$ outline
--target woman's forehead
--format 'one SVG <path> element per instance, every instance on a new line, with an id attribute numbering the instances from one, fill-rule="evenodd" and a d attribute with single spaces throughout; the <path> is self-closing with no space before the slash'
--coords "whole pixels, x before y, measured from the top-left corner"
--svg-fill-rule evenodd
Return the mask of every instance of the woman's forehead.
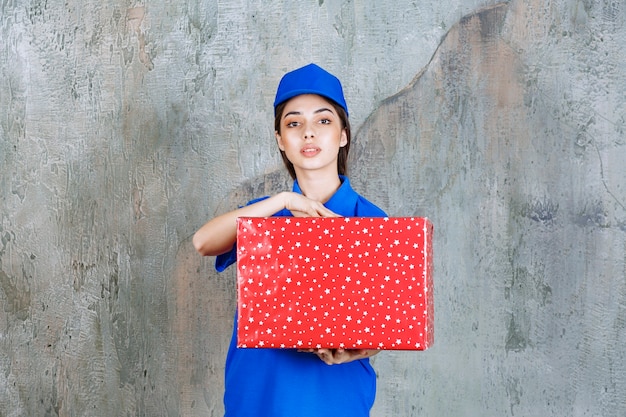
<path id="1" fill-rule="evenodd" d="M 292 98 L 285 103 L 284 114 L 292 112 L 313 111 L 324 109 L 335 113 L 334 107 L 330 101 L 321 96 L 314 94 L 303 94 Z"/>

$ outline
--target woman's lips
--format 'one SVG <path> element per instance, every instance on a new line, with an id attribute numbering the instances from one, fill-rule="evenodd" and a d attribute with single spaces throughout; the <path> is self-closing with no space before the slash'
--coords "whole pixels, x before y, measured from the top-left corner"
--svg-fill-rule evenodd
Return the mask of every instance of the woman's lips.
<path id="1" fill-rule="evenodd" d="M 317 147 L 313 147 L 310 146 L 302 148 L 300 152 L 305 156 L 307 156 L 311 157 L 316 155 L 321 152 L 321 149 Z"/>

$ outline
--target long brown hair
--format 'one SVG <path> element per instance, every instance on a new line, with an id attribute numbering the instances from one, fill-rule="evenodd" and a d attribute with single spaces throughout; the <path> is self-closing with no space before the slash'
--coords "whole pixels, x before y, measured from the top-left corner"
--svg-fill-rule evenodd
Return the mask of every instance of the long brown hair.
<path id="1" fill-rule="evenodd" d="M 346 145 L 340 147 L 337 161 L 338 175 L 347 175 L 347 166 L 348 156 L 351 140 L 351 130 L 348 116 L 343 108 L 332 100 L 326 99 L 333 107 L 337 113 L 342 123 L 342 128 L 346 130 L 347 141 Z M 275 131 L 280 134 L 281 119 L 288 100 L 277 105 L 275 109 Z M 284 151 L 280 150 L 281 155 L 283 162 L 293 180 L 297 178 L 293 164 L 288 159 Z"/>

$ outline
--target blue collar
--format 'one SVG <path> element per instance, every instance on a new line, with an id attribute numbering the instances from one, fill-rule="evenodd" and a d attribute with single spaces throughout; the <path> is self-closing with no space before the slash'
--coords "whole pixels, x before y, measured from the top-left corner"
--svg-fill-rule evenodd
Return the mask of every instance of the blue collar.
<path id="1" fill-rule="evenodd" d="M 325 207 L 338 214 L 352 211 L 356 205 L 359 197 L 357 193 L 353 190 L 347 177 L 339 174 L 339 176 L 341 183 L 340 187 L 324 205 Z M 303 194 L 296 179 L 293 185 L 293 192 Z"/>

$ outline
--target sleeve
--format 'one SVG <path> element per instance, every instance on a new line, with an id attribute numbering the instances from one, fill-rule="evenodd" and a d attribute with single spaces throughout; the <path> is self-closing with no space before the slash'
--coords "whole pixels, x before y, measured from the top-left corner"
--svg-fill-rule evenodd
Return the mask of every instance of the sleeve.
<path id="1" fill-rule="evenodd" d="M 224 253 L 217 256 L 215 263 L 215 268 L 218 272 L 222 272 L 231 265 L 237 261 L 237 257 L 236 248 L 237 246 L 235 241 L 230 251 Z M 263 200 L 269 198 L 269 195 L 264 197 L 259 198 L 249 201 L 245 206 L 250 205 Z"/>
<path id="2" fill-rule="evenodd" d="M 387 217 L 387 214 L 381 209 L 377 206 L 361 196 L 360 195 L 355 208 L 355 215 L 358 217 Z"/>
<path id="3" fill-rule="evenodd" d="M 215 269 L 219 272 L 223 272 L 227 267 L 236 262 L 237 259 L 236 254 L 236 242 L 229 252 L 224 253 L 216 257 L 215 265 Z"/>

